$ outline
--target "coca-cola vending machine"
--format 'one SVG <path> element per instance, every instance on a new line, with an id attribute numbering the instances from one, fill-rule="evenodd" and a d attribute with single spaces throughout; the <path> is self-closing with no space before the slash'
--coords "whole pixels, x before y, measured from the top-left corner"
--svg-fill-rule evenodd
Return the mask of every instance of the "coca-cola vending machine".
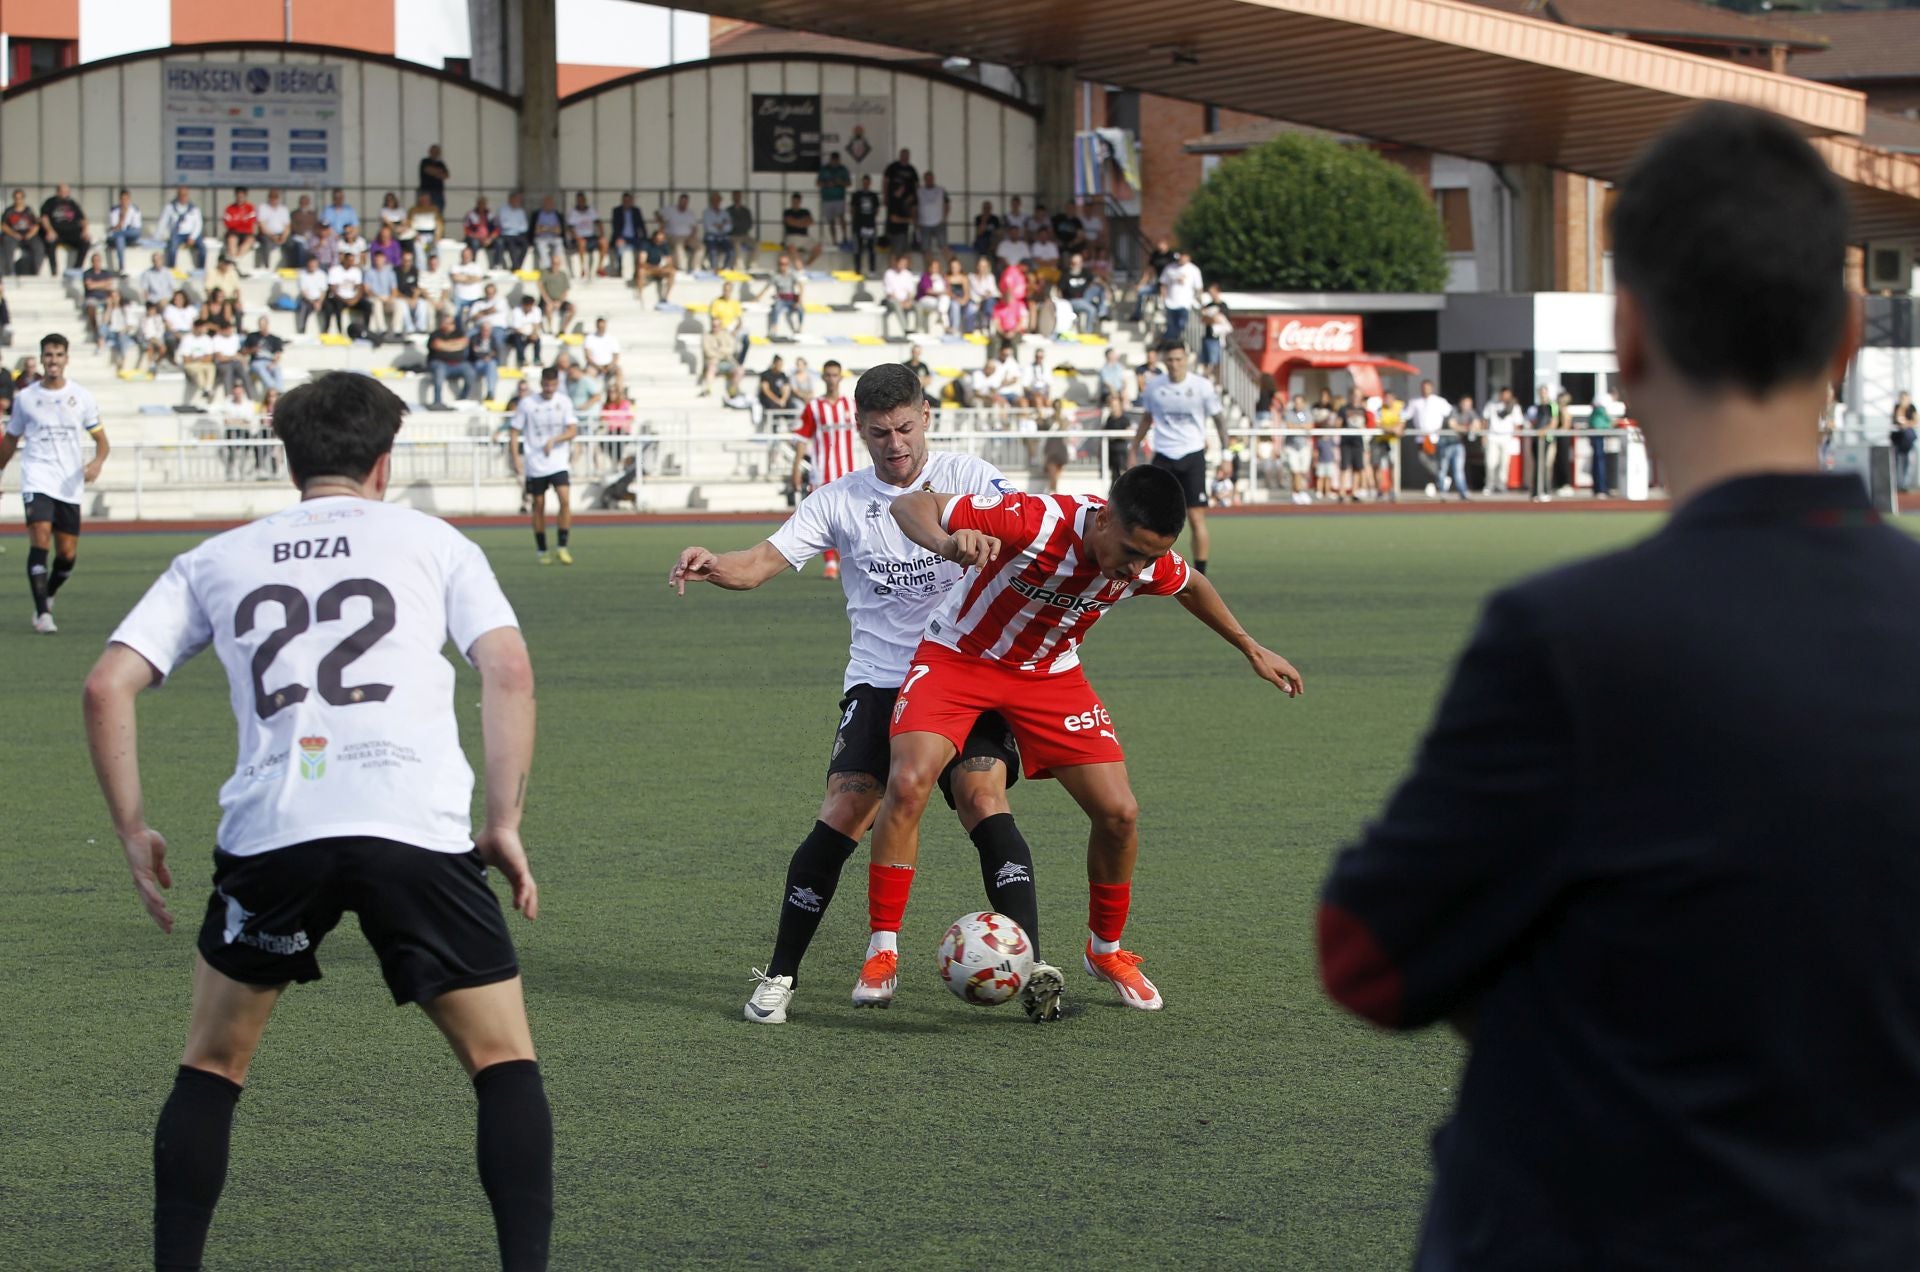
<path id="1" fill-rule="evenodd" d="M 1271 375 L 1284 392 L 1295 370 L 1347 370 L 1352 376 L 1355 387 L 1368 396 L 1380 393 L 1379 366 L 1399 368 L 1404 365 L 1370 355 L 1364 351 L 1362 317 L 1354 314 L 1272 314 L 1238 316 L 1233 320 L 1236 341 L 1258 370 Z"/>

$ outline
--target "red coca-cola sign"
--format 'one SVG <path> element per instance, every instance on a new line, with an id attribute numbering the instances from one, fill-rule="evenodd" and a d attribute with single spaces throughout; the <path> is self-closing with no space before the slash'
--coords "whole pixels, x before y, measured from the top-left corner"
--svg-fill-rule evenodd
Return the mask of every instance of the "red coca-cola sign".
<path id="1" fill-rule="evenodd" d="M 1332 354 L 1362 352 L 1361 319 L 1353 315 L 1328 315 L 1294 316 L 1274 315 L 1267 318 L 1275 349 L 1282 352 Z"/>

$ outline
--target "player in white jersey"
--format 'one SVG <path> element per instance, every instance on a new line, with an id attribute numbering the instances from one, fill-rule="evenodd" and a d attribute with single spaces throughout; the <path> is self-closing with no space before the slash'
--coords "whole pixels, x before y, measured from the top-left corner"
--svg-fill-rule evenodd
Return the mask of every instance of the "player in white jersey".
<path id="1" fill-rule="evenodd" d="M 892 709 L 927 620 L 965 571 L 909 542 L 888 511 L 894 499 L 928 484 L 987 495 L 1013 491 L 997 468 L 976 457 L 926 451 L 930 413 L 917 375 L 901 364 L 882 364 L 860 377 L 855 396 L 861 439 L 873 463 L 816 490 L 775 534 L 751 549 L 719 555 L 699 546 L 684 549 L 668 580 L 682 595 L 688 582 L 706 582 L 730 590 L 749 590 L 833 547 L 845 555 L 842 583 L 853 637 L 825 794 L 815 825 L 790 860 L 773 956 L 743 1010 L 747 1020 L 772 1024 L 785 1021 L 802 959 L 837 888 L 841 870 L 872 823 L 887 784 Z M 1031 852 L 1009 811 L 1005 788 L 1020 775 L 1018 754 L 1003 719 L 989 712 L 982 715 L 939 783 L 977 849 L 990 908 L 1015 918 L 1039 946 L 1038 917 Z M 1059 1018 L 1062 980 L 1058 969 L 1040 962 L 1021 997 L 1030 1018 L 1042 1022 Z"/>
<path id="2" fill-rule="evenodd" d="M 822 366 L 823 392 L 803 406 L 793 432 L 796 439 L 791 481 L 793 491 L 802 492 L 803 471 L 812 460 L 812 487 L 817 489 L 857 470 L 867 455 L 860 440 L 855 405 L 850 397 L 842 395 L 843 368 L 837 360 L 830 360 Z M 839 552 L 830 548 L 823 552 L 825 578 L 839 578 Z"/>
<path id="3" fill-rule="evenodd" d="M 1231 440 L 1217 389 L 1210 378 L 1189 373 L 1189 351 L 1181 344 L 1166 350 L 1166 374 L 1149 380 L 1141 392 L 1142 418 L 1135 435 L 1136 448 L 1151 433 L 1151 465 L 1170 471 L 1180 480 L 1188 506 L 1190 556 L 1195 569 L 1206 574 L 1210 542 L 1206 519 L 1208 472 L 1205 453 L 1207 424 L 1210 420 L 1217 424 L 1223 450 L 1231 450 Z"/>
<path id="4" fill-rule="evenodd" d="M 189 1038 L 155 1133 L 155 1265 L 197 1269 L 225 1175 L 234 1106 L 275 1002 L 288 983 L 319 978 L 318 947 L 348 909 L 356 913 L 396 1003 L 419 1002 L 450 1042 L 478 1094 L 478 1160 L 506 1268 L 545 1268 L 552 1220 L 552 1124 L 527 1021 L 514 946 L 484 870 L 497 867 L 510 883 L 516 908 L 532 920 L 539 897 L 518 834 L 536 724 L 531 667 L 514 615 L 480 549 L 439 519 L 382 502 L 404 404 L 377 380 L 334 372 L 287 393 L 273 415 L 301 501 L 284 511 L 210 539 L 176 559 L 115 632 L 85 685 L 86 728 L 94 766 L 142 904 L 169 933 L 167 842 L 145 823 L 135 730 L 136 696 L 210 645 L 225 668 L 239 733 L 235 769 L 221 790 L 212 893 L 199 931 Z M 472 773 L 458 743 L 453 669 L 441 652 L 448 639 L 481 673 L 487 825 L 471 836 Z"/>
<path id="5" fill-rule="evenodd" d="M 525 474 L 525 491 L 531 502 L 531 521 L 539 564 L 550 564 L 546 532 L 546 491 L 552 488 L 557 504 L 557 556 L 562 565 L 574 564 L 568 545 L 572 521 L 569 472 L 571 441 L 578 435 L 578 418 L 569 395 L 561 389 L 559 368 L 550 365 L 541 371 L 541 392 L 520 397 L 510 424 L 518 442 L 512 452 L 516 475 Z"/>
<path id="6" fill-rule="evenodd" d="M 35 611 L 34 630 L 47 635 L 57 631 L 52 612 L 54 598 L 75 569 L 84 485 L 97 479 L 110 448 L 96 402 L 89 391 L 65 378 L 69 355 L 67 338 L 54 332 L 41 340 L 42 379 L 18 391 L 0 441 L 0 472 L 18 450 L 21 455 L 21 492 L 30 539 L 27 570 Z M 84 458 L 83 436 L 92 438 L 93 458 Z"/>

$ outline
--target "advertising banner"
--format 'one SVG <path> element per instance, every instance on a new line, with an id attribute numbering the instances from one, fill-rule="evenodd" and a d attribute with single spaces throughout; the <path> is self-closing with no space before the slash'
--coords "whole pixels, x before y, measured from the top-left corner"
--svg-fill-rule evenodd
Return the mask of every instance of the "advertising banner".
<path id="1" fill-rule="evenodd" d="M 341 178 L 341 77 L 339 64 L 290 64 L 217 59 L 206 61 L 167 61 L 163 67 L 162 108 L 167 184 L 318 187 Z"/>
<path id="2" fill-rule="evenodd" d="M 818 94 L 753 94 L 752 99 L 752 170 L 757 173 L 815 173 L 821 165 L 821 100 Z"/>
<path id="3" fill-rule="evenodd" d="M 820 148 L 823 157 L 837 151 L 855 179 L 862 175 L 874 175 L 877 182 L 884 169 L 893 159 L 895 150 L 891 135 L 891 99 L 886 96 L 829 95 L 822 96 Z"/>

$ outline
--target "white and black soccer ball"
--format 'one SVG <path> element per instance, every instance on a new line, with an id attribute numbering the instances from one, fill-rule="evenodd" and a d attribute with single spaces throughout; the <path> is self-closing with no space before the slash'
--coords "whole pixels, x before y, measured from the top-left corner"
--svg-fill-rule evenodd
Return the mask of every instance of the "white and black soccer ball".
<path id="1" fill-rule="evenodd" d="M 1013 919 L 996 912 L 986 911 L 964 914 L 951 925 L 940 944 L 937 957 L 938 971 L 949 989 L 960 999 L 974 1005 L 993 1006 L 1013 1000 L 1027 983 L 1035 964 L 1032 941 Z"/>

